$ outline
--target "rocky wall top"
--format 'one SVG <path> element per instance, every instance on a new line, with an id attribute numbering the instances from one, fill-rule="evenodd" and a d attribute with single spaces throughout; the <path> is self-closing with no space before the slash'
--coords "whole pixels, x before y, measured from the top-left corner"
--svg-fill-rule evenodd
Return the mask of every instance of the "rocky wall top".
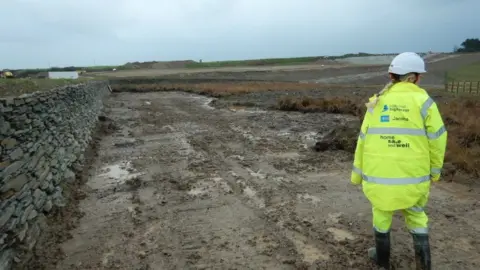
<path id="1" fill-rule="evenodd" d="M 65 202 L 63 195 L 63 182 L 74 181 L 75 176 L 71 168 L 74 164 L 82 162 L 84 151 L 91 139 L 91 134 L 103 105 L 101 100 L 109 91 L 107 82 L 89 82 L 85 83 L 56 88 L 49 91 L 32 93 L 16 97 L 0 99 L 0 269 L 9 269 L 14 261 L 18 263 L 26 258 L 35 245 L 45 223 L 45 215 L 55 207 L 64 206 Z"/>

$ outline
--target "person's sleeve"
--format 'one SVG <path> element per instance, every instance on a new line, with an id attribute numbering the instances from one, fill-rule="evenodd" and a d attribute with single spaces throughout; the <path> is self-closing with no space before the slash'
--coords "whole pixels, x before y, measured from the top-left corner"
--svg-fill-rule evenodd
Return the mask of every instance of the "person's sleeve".
<path id="1" fill-rule="evenodd" d="M 444 161 L 445 154 L 446 150 L 447 140 L 447 132 L 443 121 L 437 106 L 435 102 L 429 97 L 422 107 L 422 115 L 424 118 L 425 126 L 429 143 L 430 157 L 430 168 L 431 180 L 435 182 L 439 180 Z"/>
<path id="2" fill-rule="evenodd" d="M 356 149 L 355 152 L 353 166 L 351 176 L 351 183 L 355 185 L 358 185 L 362 183 L 362 174 L 363 156 L 363 152 L 365 140 L 365 135 L 367 132 L 368 127 L 369 123 L 369 115 L 372 114 L 368 111 L 367 111 L 364 117 L 359 134 L 357 141 Z"/>

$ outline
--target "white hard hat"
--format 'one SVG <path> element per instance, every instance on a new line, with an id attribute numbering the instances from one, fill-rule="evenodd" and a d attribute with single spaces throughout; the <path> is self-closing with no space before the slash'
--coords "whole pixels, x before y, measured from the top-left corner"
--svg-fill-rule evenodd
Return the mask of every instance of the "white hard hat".
<path id="1" fill-rule="evenodd" d="M 426 73 L 425 67 L 425 63 L 422 57 L 417 54 L 413 52 L 405 52 L 396 56 L 392 61 L 389 67 L 388 72 L 400 75 L 404 75 L 410 73 Z"/>

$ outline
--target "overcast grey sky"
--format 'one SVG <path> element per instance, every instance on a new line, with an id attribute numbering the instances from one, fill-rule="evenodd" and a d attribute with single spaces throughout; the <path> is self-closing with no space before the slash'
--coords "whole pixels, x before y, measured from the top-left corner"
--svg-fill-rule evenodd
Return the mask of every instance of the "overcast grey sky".
<path id="1" fill-rule="evenodd" d="M 174 60 L 188 59 L 209 61 L 235 59 L 328 55 L 334 55 L 355 52 L 367 52 L 376 53 L 410 51 L 451 51 L 455 45 L 470 37 L 478 37 L 480 30 L 480 0 L 266 0 L 10 0 L 1 1 L 0 12 L 1 31 L 0 38 L 0 68 L 24 68 L 79 65 L 83 66 L 121 64 L 129 61 Z"/>

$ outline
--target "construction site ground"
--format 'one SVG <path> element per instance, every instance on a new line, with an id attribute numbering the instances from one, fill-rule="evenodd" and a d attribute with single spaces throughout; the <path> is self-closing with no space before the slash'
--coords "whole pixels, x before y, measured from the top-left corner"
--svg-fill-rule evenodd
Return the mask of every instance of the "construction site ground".
<path id="1" fill-rule="evenodd" d="M 375 269 L 365 254 L 374 243 L 373 238 L 371 207 L 359 186 L 350 185 L 352 154 L 342 151 L 315 152 L 312 148 L 318 138 L 340 124 L 355 120 L 352 116 L 321 113 L 286 112 L 268 109 L 283 94 L 278 91 L 268 91 L 215 99 L 184 92 L 113 93 L 105 102 L 104 117 L 94 152 L 86 155 L 89 162 L 82 177 L 85 183 L 75 194 L 76 203 L 70 204 L 52 227 L 51 242 L 37 248 L 37 269 L 180 269 Z M 440 182 L 433 185 L 427 210 L 430 222 L 433 269 L 480 269 L 480 243 L 476 236 L 480 233 L 479 188 L 455 183 Z M 414 269 L 412 240 L 404 224 L 403 218 L 399 213 L 395 216 L 392 231 L 392 266 L 396 269 Z M 308 93 L 299 91 L 289 94 L 300 96 Z M 50 252 L 56 246 L 60 252 Z"/>
<path id="2" fill-rule="evenodd" d="M 71 231 L 71 238 L 61 244 L 65 256 L 55 269 L 373 269 L 366 256 L 366 249 L 373 244 L 370 206 L 359 188 L 349 184 L 351 162 L 348 154 L 343 152 L 315 152 L 310 149 L 316 135 L 349 118 L 341 115 L 291 113 L 237 108 L 218 109 L 209 106 L 210 98 L 177 92 L 163 93 L 120 93 L 112 95 L 106 103 L 106 114 L 118 129 L 101 139 L 87 184 L 83 188 L 86 198 L 80 202 L 81 217 L 78 226 Z M 463 187 L 447 183 L 433 186 L 427 211 L 430 217 L 432 250 L 434 269 L 478 269 L 480 245 L 476 238 L 479 232 L 478 196 Z M 400 216 L 396 216 L 392 235 L 393 251 L 392 264 L 398 269 L 412 269 L 413 257 L 412 243 Z"/>

